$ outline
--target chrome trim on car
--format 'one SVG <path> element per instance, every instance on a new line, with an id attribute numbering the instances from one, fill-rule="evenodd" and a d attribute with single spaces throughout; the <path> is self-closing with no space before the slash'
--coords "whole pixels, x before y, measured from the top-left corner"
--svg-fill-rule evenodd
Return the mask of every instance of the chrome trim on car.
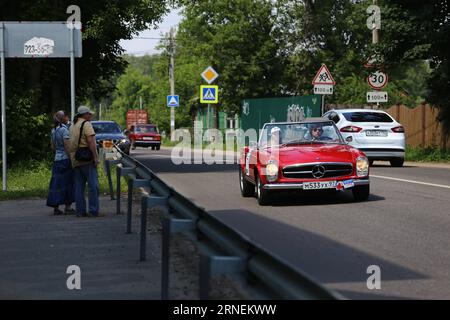
<path id="1" fill-rule="evenodd" d="M 350 162 L 314 162 L 312 163 L 304 163 L 298 164 L 288 165 L 282 168 L 284 171 L 284 169 L 295 168 L 299 168 L 307 166 L 322 165 L 351 165 L 353 168 L 353 164 Z"/>
<path id="2" fill-rule="evenodd" d="M 263 186 L 264 189 L 271 190 L 298 190 L 298 189 L 302 190 L 303 188 L 303 183 L 280 183 L 276 184 L 274 183 L 270 183 L 272 184 L 267 184 Z M 354 179 L 354 184 L 355 186 L 368 185 L 370 184 L 370 180 L 368 179 Z"/>

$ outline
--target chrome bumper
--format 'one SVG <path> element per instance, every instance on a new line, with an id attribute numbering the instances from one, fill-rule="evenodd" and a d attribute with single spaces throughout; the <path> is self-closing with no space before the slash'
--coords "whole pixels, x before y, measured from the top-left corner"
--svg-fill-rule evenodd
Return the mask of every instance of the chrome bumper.
<path id="1" fill-rule="evenodd" d="M 267 184 L 263 186 L 264 189 L 271 190 L 303 190 L 303 183 L 273 183 L 271 184 Z M 367 179 L 357 179 L 359 180 L 354 180 L 354 186 L 369 185 L 371 180 Z M 331 189 L 321 189 L 324 190 L 333 190 Z"/>

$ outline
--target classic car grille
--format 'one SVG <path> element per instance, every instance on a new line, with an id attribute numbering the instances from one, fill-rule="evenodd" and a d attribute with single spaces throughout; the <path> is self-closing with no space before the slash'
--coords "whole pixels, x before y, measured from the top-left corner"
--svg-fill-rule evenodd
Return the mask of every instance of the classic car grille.
<path id="1" fill-rule="evenodd" d="M 293 165 L 287 166 L 282 169 L 283 176 L 287 178 L 306 179 L 313 179 L 318 178 L 313 175 L 313 169 L 318 165 L 322 166 L 325 170 L 324 174 L 321 178 L 326 178 L 346 176 L 351 175 L 353 171 L 353 167 L 351 163 L 315 163 L 313 164 L 305 164 Z"/>

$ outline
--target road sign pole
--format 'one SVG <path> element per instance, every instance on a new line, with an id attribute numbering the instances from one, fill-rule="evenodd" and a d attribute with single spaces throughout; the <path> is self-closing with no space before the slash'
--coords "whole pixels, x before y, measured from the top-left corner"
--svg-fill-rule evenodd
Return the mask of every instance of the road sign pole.
<path id="1" fill-rule="evenodd" d="M 170 32 L 170 58 L 169 73 L 170 91 L 170 95 L 173 96 L 175 95 L 174 71 L 174 52 L 173 33 L 173 29 L 171 29 Z M 170 129 L 171 141 L 175 141 L 175 108 L 171 106 L 170 111 Z"/>
<path id="2" fill-rule="evenodd" d="M 71 118 L 73 122 L 73 120 L 75 116 L 75 60 L 74 39 L 74 35 L 75 25 L 73 24 L 71 29 L 70 27 L 70 68 L 71 88 Z"/>
<path id="3" fill-rule="evenodd" d="M 5 58 L 4 35 L 4 25 L 5 24 L 1 23 L 0 28 L 0 43 L 1 77 L 1 119 L 2 141 L 2 190 L 7 192 L 7 156 L 6 133 L 6 88 L 5 84 L 6 80 L 5 75 Z"/>
<path id="4" fill-rule="evenodd" d="M 321 95 L 321 117 L 324 113 L 324 105 L 325 95 Z"/>

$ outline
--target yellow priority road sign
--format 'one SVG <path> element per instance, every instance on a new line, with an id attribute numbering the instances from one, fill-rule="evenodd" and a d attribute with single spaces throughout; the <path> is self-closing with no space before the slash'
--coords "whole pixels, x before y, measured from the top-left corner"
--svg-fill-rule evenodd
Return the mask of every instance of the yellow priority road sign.
<path id="1" fill-rule="evenodd" d="M 204 85 L 200 86 L 200 102 L 204 104 L 218 104 L 218 93 L 219 89 L 217 85 Z"/>

